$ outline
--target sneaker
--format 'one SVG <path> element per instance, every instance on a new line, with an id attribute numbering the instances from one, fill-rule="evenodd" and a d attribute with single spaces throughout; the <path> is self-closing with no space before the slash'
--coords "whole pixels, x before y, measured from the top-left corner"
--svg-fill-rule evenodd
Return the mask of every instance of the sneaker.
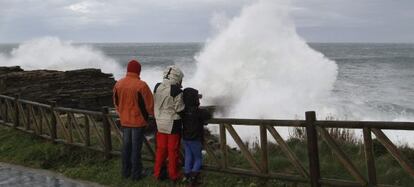
<path id="1" fill-rule="evenodd" d="M 192 172 L 191 174 L 191 178 L 190 182 L 191 180 L 191 185 L 194 186 L 200 185 L 202 183 L 199 181 L 200 177 L 200 172 Z"/>
<path id="2" fill-rule="evenodd" d="M 182 182 L 185 183 L 191 183 L 191 175 L 189 174 L 184 174 L 183 179 L 182 177 Z"/>
<path id="3" fill-rule="evenodd" d="M 145 177 L 141 175 L 137 176 L 131 176 L 131 180 L 135 181 L 139 181 Z"/>
<path id="4" fill-rule="evenodd" d="M 152 170 L 149 168 L 144 168 L 141 173 L 141 176 L 146 177 L 151 175 L 152 174 Z"/>

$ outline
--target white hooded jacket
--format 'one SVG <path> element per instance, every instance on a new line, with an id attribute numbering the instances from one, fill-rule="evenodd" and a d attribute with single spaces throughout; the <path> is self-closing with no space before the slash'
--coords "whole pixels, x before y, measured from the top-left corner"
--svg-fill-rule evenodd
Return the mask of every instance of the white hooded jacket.
<path id="1" fill-rule="evenodd" d="M 157 125 L 158 132 L 168 134 L 180 133 L 181 129 L 181 118 L 178 113 L 184 110 L 183 94 L 181 88 L 181 82 L 183 77 L 183 73 L 178 67 L 174 66 L 170 66 L 164 71 L 163 78 L 163 82 L 156 85 L 154 91 L 154 109 L 155 117 Z"/>

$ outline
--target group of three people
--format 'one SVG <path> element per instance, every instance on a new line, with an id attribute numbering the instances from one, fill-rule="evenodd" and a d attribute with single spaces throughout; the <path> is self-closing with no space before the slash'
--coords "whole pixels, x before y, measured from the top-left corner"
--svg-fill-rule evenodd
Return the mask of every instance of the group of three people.
<path id="1" fill-rule="evenodd" d="M 192 88 L 187 88 L 183 90 L 181 85 L 184 74 L 177 66 L 170 66 L 163 72 L 163 81 L 155 86 L 153 94 L 146 83 L 140 79 L 141 65 L 137 60 L 132 60 L 128 63 L 126 76 L 115 83 L 113 97 L 116 110 L 119 115 L 123 133 L 122 158 L 122 177 L 138 180 L 144 177 L 141 156 L 141 150 L 144 137 L 144 131 L 154 118 L 157 130 L 156 135 L 156 152 L 154 168 L 154 175 L 156 179 L 161 180 L 165 163 L 168 162 L 167 172 L 170 180 L 175 181 L 183 177 L 180 171 L 180 154 L 181 137 L 184 141 L 185 149 L 184 177 L 195 180 L 200 172 L 202 161 L 202 154 L 201 156 L 203 133 L 203 125 L 207 119 L 211 117 L 208 112 L 199 108 L 199 100 L 200 96 L 197 90 Z"/>

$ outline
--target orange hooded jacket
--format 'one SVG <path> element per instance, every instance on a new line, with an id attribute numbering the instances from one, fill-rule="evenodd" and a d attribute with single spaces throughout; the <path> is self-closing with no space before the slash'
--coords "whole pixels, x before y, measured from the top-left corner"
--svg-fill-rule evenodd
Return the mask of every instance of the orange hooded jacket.
<path id="1" fill-rule="evenodd" d="M 114 104 L 118 113 L 120 117 L 121 125 L 124 127 L 144 127 L 147 125 L 148 117 L 154 115 L 154 101 L 152 93 L 145 81 L 140 80 L 139 74 L 141 69 L 140 65 L 137 61 L 133 60 L 129 62 L 127 75 L 116 83 L 113 90 L 113 96 Z"/>

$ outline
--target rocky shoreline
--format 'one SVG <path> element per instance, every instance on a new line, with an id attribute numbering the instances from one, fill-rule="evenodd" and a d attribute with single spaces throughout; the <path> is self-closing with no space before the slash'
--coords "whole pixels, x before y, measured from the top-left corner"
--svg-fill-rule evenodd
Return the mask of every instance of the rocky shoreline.
<path id="1" fill-rule="evenodd" d="M 83 69 L 67 71 L 43 70 L 34 70 L 26 71 L 17 65 L 12 67 L 0 67 L 0 94 L 11 96 L 20 96 L 20 98 L 43 103 L 47 103 L 56 102 L 57 106 L 58 106 L 99 111 L 102 106 L 113 106 L 112 99 L 112 90 L 113 86 L 116 82 L 112 74 L 105 74 L 99 69 Z"/>

